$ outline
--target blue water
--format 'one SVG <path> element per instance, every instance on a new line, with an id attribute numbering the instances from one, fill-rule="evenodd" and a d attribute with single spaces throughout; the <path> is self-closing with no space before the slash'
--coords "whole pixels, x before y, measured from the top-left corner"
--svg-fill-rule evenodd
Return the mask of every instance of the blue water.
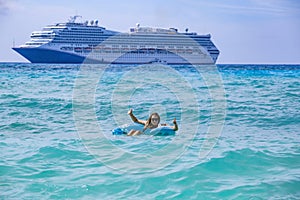
<path id="1" fill-rule="evenodd" d="M 79 65 L 53 65 L 10 63 L 1 63 L 0 71 L 0 199 L 196 199 L 300 199 L 300 65 L 218 65 L 217 71 L 204 68 L 199 71 L 192 67 L 172 66 L 167 73 L 158 66 L 148 66 L 136 71 L 137 66 L 114 66 L 101 69 L 102 75 L 93 77 L 81 78 L 85 76 Z M 120 125 L 131 122 L 127 114 L 128 108 L 133 108 L 135 116 L 144 120 L 153 111 L 159 111 L 163 122 L 171 124 L 174 117 L 180 126 L 176 136 L 144 136 L 132 137 L 111 135 L 111 130 Z M 218 128 L 211 131 L 215 136 L 207 155 L 201 158 L 202 147 L 208 139 L 208 130 L 214 123 L 219 124 Z M 216 90 L 221 97 L 217 99 L 211 94 Z M 213 105 L 221 105 L 218 113 Z M 208 83 L 204 77 L 216 80 Z M 97 82 L 88 82 L 94 77 Z M 82 86 L 79 80 L 86 81 Z M 93 72 L 93 67 L 86 71 Z"/>

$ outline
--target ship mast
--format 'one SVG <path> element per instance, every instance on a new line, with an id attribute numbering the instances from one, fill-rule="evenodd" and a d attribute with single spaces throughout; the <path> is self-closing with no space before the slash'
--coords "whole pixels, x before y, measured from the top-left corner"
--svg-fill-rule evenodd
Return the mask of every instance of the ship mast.
<path id="1" fill-rule="evenodd" d="M 75 22 L 77 18 L 82 18 L 82 16 L 78 15 L 73 15 L 75 16 L 70 16 L 69 21 L 71 23 L 75 23 Z"/>

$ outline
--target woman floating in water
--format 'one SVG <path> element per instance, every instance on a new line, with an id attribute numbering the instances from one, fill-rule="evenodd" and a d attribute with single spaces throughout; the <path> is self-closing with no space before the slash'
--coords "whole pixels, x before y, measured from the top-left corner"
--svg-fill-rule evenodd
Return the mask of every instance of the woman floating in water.
<path id="1" fill-rule="evenodd" d="M 149 117 L 147 121 L 140 120 L 135 117 L 132 112 L 132 110 L 131 108 L 128 112 L 128 113 L 131 118 L 133 122 L 138 123 L 144 125 L 143 131 L 137 130 L 132 130 L 126 135 L 130 136 L 134 136 L 142 134 L 146 129 L 154 129 L 158 127 L 160 122 L 160 117 L 158 113 L 152 113 Z M 174 126 L 169 127 L 176 131 L 178 130 L 178 126 L 176 120 L 176 118 L 174 118 L 173 122 Z M 166 124 L 161 124 L 161 126 L 166 126 Z"/>

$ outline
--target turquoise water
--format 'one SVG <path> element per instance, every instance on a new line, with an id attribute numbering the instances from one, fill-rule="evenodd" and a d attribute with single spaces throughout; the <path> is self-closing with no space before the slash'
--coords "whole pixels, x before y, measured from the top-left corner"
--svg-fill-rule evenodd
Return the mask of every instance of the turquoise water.
<path id="1" fill-rule="evenodd" d="M 150 75 L 146 72 L 136 71 L 134 66 L 114 66 L 105 70 L 94 88 L 88 81 L 83 89 L 78 82 L 80 65 L 7 64 L 3 62 L 0 67 L 0 199 L 193 199 L 300 199 L 300 175 L 300 66 L 284 65 L 218 65 L 218 73 L 203 68 L 203 73 L 208 73 L 208 77 L 220 77 L 224 99 L 218 100 L 213 98 L 210 92 L 216 87 L 214 83 L 206 84 L 204 76 L 192 67 L 173 66 L 166 76 L 161 68 L 152 66 Z M 151 111 L 158 111 L 161 115 L 162 121 L 171 124 L 174 117 L 180 125 L 176 136 L 160 137 L 141 136 L 137 137 L 111 136 L 111 130 L 120 125 L 131 122 L 126 112 L 132 107 L 137 118 L 145 119 Z M 207 131 L 217 115 L 213 106 L 216 102 L 224 108 L 227 116 L 215 119 L 223 124 L 215 133 L 220 132 L 207 155 L 203 158 L 198 156 L 207 138 Z M 91 89 L 93 107 L 75 100 L 86 99 L 86 90 Z M 88 112 L 94 110 L 96 125 L 90 128 L 94 123 Z M 162 82 L 155 82 L 151 73 L 155 73 L 158 78 Z M 155 154 L 158 160 L 144 161 Z M 172 154 L 178 149 L 184 149 L 179 155 Z M 84 115 L 77 115 L 78 108 Z"/>

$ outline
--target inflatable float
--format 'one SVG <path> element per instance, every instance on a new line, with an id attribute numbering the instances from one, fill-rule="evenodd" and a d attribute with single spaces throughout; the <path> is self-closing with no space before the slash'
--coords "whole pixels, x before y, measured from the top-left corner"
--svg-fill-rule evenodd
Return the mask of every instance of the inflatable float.
<path id="1" fill-rule="evenodd" d="M 175 131 L 170 127 L 166 126 L 160 126 L 154 129 L 148 129 L 145 131 L 144 132 L 145 135 L 151 135 L 162 136 L 166 136 L 175 135 Z M 134 124 L 126 124 L 115 129 L 112 132 L 113 135 L 121 135 L 129 133 L 132 130 L 138 130 L 142 131 L 144 127 L 144 125 L 136 123 L 132 123 Z"/>

